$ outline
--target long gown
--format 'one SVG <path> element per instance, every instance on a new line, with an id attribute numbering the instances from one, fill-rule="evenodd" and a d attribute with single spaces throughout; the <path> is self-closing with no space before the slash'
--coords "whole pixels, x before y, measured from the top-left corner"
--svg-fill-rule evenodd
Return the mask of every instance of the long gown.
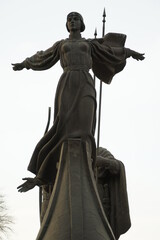
<path id="1" fill-rule="evenodd" d="M 96 156 L 96 148 L 94 138 L 94 134 L 96 119 L 96 93 L 92 77 L 89 72 L 91 68 L 96 76 L 106 83 L 110 83 L 114 75 L 122 70 L 126 63 L 127 54 L 124 45 L 126 36 L 122 34 L 117 34 L 111 33 L 106 35 L 103 39 L 89 40 L 82 38 L 78 40 L 65 39 L 57 42 L 50 48 L 45 51 L 41 51 L 24 61 L 25 66 L 27 69 L 38 70 L 44 70 L 50 68 L 59 60 L 63 69 L 63 71 L 58 84 L 55 99 L 55 103 L 54 122 L 52 127 L 42 139 L 38 143 L 34 151 L 28 167 L 28 170 L 47 183 L 54 183 L 57 171 L 56 169 L 56 165 L 59 160 L 60 150 L 62 143 L 69 138 L 79 138 L 90 143 L 90 150 L 92 153 L 92 158 L 94 163 Z"/>

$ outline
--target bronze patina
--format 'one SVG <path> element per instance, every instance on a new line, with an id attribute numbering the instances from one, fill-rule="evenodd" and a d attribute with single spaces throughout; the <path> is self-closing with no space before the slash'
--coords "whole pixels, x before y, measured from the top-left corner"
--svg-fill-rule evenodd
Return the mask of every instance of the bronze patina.
<path id="1" fill-rule="evenodd" d="M 29 164 L 28 170 L 35 174 L 35 178 L 25 178 L 26 182 L 18 187 L 18 192 L 25 192 L 36 186 L 43 186 L 42 223 L 37 239 L 50 240 L 80 240 L 84 239 L 91 240 L 118 239 L 121 234 L 128 230 L 130 223 L 127 201 L 125 182 L 122 181 L 118 186 L 123 185 L 126 213 L 124 221 L 118 220 L 115 224 L 116 217 L 106 209 L 101 193 L 97 190 L 94 172 L 95 165 L 98 167 L 98 184 L 106 188 L 107 184 L 113 184 L 115 176 L 124 175 L 124 170 L 121 164 L 118 162 L 119 167 L 115 174 L 110 170 L 106 171 L 107 159 L 101 166 L 99 157 L 96 164 L 96 146 L 94 136 L 96 121 L 96 91 L 94 86 L 94 82 L 89 70 L 92 69 L 95 75 L 104 83 L 110 84 L 115 74 L 119 73 L 125 67 L 127 58 L 131 57 L 137 60 L 143 60 L 145 55 L 124 47 L 126 35 L 117 33 L 108 33 L 103 38 L 95 39 L 86 39 L 81 37 L 81 32 L 85 31 L 85 26 L 83 18 L 78 12 L 70 12 L 67 17 L 66 27 L 70 36 L 66 39 L 58 41 L 48 49 L 44 51 L 40 51 L 20 63 L 13 64 L 13 70 L 18 71 L 25 68 L 39 71 L 49 69 L 59 61 L 63 69 L 57 88 L 55 99 L 54 124 L 50 129 L 38 143 L 34 151 Z M 111 202 L 115 200 L 112 194 Z M 117 162 L 112 161 L 117 167 Z"/>

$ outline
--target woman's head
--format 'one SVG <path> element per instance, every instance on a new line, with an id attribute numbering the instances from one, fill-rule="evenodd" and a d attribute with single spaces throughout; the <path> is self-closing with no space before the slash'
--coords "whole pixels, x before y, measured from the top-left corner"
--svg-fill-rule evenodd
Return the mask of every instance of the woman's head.
<path id="1" fill-rule="evenodd" d="M 80 32 L 83 32 L 85 30 L 85 26 L 83 21 L 83 17 L 77 12 L 72 12 L 68 14 L 67 17 L 66 27 L 69 33 L 72 30 L 76 29 L 77 30 L 76 28 L 79 28 Z"/>

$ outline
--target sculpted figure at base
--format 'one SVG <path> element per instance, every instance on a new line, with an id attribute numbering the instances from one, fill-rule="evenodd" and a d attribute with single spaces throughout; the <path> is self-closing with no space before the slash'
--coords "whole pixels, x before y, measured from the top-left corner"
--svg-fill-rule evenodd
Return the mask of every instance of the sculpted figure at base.
<path id="1" fill-rule="evenodd" d="M 28 170 L 35 174 L 35 178 L 25 178 L 26 182 L 18 187 L 19 191 L 22 192 L 28 191 L 37 185 L 39 186 L 49 184 L 54 184 L 57 172 L 57 162 L 59 162 L 61 147 L 64 141 L 68 139 L 80 139 L 88 144 L 93 169 L 95 165 L 96 155 L 96 147 L 94 138 L 94 134 L 96 121 L 96 93 L 92 77 L 88 70 L 92 69 L 95 75 L 105 83 L 110 84 L 114 75 L 123 70 L 126 64 L 126 59 L 131 57 L 137 60 L 143 60 L 145 55 L 124 47 L 126 36 L 127 35 L 115 33 L 109 33 L 100 39 L 88 39 L 82 38 L 81 34 L 85 29 L 85 25 L 82 16 L 76 12 L 71 12 L 67 17 L 66 27 L 69 33 L 69 37 L 57 42 L 51 47 L 44 51 L 40 51 L 31 57 L 27 58 L 21 63 L 12 64 L 15 71 L 25 69 L 23 68 L 39 71 L 48 69 L 55 65 L 60 60 L 63 71 L 58 84 L 55 99 L 54 123 L 52 127 L 38 143 L 34 151 L 29 164 Z"/>
<path id="2" fill-rule="evenodd" d="M 97 185 L 100 198 L 106 215 L 114 234 L 115 238 L 117 239 L 129 229 L 131 225 L 130 219 L 128 199 L 126 180 L 125 167 L 123 163 L 115 158 L 107 149 L 101 147 L 97 149 L 97 158 L 96 162 L 97 172 Z"/>

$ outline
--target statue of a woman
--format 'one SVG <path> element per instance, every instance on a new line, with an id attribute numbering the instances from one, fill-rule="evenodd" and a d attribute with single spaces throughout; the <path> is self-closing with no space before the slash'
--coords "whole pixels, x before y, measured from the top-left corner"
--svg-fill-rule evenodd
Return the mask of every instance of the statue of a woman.
<path id="1" fill-rule="evenodd" d="M 56 174 L 56 165 L 59 159 L 61 145 L 63 141 L 69 138 L 80 138 L 88 142 L 92 156 L 93 162 L 95 159 L 95 154 L 96 150 L 94 138 L 94 134 L 96 118 L 96 93 L 92 77 L 89 72 L 91 68 L 95 75 L 104 82 L 109 84 L 115 74 L 119 72 L 124 68 L 127 58 L 131 57 L 137 60 L 144 60 L 144 55 L 124 47 L 126 36 L 122 34 L 110 33 L 101 39 L 91 39 L 87 40 L 81 37 L 81 32 L 85 31 L 85 27 L 82 16 L 76 12 L 71 12 L 67 17 L 66 27 L 69 32 L 69 38 L 57 42 L 50 48 L 45 51 L 40 51 L 31 57 L 26 59 L 21 63 L 13 64 L 13 70 L 22 70 L 23 68 L 35 70 L 45 70 L 51 68 L 59 59 L 63 69 L 63 73 L 58 84 L 55 99 L 55 103 L 54 122 L 52 127 L 42 139 L 38 143 L 33 153 L 28 169 L 37 176 L 34 179 L 30 178 L 26 178 L 27 181 L 19 187 L 19 192 L 25 192 L 37 185 L 41 185 L 50 183 L 54 183 Z"/>

